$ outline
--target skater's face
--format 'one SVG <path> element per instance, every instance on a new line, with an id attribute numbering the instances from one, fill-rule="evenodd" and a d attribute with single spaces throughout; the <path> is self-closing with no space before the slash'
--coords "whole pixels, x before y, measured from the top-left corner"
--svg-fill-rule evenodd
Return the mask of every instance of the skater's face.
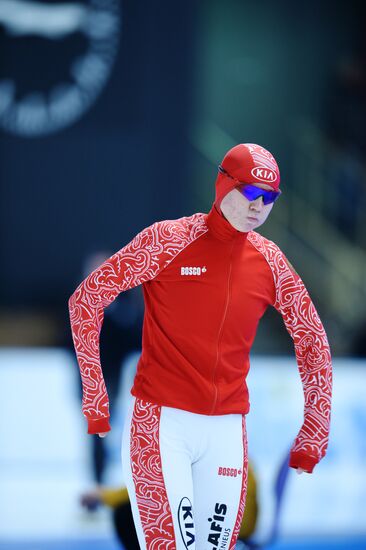
<path id="1" fill-rule="evenodd" d="M 257 228 L 265 222 L 273 207 L 273 203 L 266 205 L 264 205 L 262 196 L 250 202 L 238 189 L 232 189 L 223 199 L 220 206 L 222 213 L 232 226 L 239 231 L 244 232 L 248 232 Z M 265 184 L 256 184 L 257 187 L 271 191 L 274 191 L 271 187 Z"/>

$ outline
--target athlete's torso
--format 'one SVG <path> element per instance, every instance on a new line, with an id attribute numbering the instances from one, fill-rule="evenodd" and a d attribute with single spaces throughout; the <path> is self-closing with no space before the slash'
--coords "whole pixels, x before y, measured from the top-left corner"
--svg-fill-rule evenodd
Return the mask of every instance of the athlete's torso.
<path id="1" fill-rule="evenodd" d="M 151 402 L 204 414 L 246 413 L 249 409 L 248 393 L 245 379 L 249 369 L 249 353 L 255 336 L 258 323 L 268 305 L 275 303 L 275 287 L 272 272 L 265 258 L 252 244 L 250 235 L 235 231 L 214 208 L 208 215 L 203 214 L 181 219 L 185 234 L 190 233 L 198 226 L 198 235 L 153 279 L 143 284 L 145 311 L 142 352 L 132 392 L 136 396 Z"/>

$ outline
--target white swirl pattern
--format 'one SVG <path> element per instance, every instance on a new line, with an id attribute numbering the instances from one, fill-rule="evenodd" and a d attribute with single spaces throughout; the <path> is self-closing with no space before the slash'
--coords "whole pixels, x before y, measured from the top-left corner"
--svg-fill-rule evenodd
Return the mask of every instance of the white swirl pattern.
<path id="1" fill-rule="evenodd" d="M 81 283 L 69 299 L 70 318 L 74 343 L 83 385 L 83 414 L 89 421 L 109 417 L 108 397 L 100 364 L 99 339 L 104 317 L 104 309 L 122 292 L 155 278 L 181 252 L 196 239 L 208 231 L 203 214 L 199 213 L 176 220 L 168 220 L 156 223 L 140 232 L 131 242 L 107 260 Z"/>
<path id="2" fill-rule="evenodd" d="M 159 442 L 159 430 L 161 407 L 136 398 L 131 426 L 130 445 L 130 451 L 132 474 L 135 487 L 135 492 L 141 523 L 144 533 L 147 550 L 172 550 L 176 549 L 172 515 L 168 499 L 163 476 Z"/>
<path id="3" fill-rule="evenodd" d="M 326 453 L 329 435 L 332 387 L 332 371 L 330 350 L 326 334 L 317 312 L 301 279 L 291 267 L 285 256 L 277 245 L 255 232 L 249 232 L 248 239 L 257 250 L 263 254 L 272 271 L 276 288 L 276 301 L 274 306 L 281 314 L 287 329 L 294 342 L 296 357 L 304 392 L 305 403 L 304 410 L 304 422 L 296 438 L 291 451 L 296 452 L 303 452 L 319 461 Z"/>
<path id="4" fill-rule="evenodd" d="M 248 472 L 248 448 L 247 439 L 246 420 L 244 414 L 242 418 L 243 442 L 243 471 L 241 493 L 239 506 L 237 516 L 232 535 L 229 548 L 228 550 L 235 550 L 237 540 L 240 530 L 244 513 L 245 507 L 247 490 Z"/>
<path id="5" fill-rule="evenodd" d="M 246 144 L 253 158 L 257 165 L 266 167 L 274 171 L 274 172 L 278 171 L 277 163 L 271 153 L 265 149 L 255 144 Z"/>

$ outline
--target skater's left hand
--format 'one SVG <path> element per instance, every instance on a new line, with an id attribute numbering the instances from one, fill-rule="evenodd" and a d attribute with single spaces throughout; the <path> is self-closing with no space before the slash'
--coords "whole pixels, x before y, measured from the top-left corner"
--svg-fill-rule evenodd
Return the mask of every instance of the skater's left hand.
<path id="1" fill-rule="evenodd" d="M 99 437 L 102 438 L 106 437 L 108 433 L 109 432 L 104 432 L 102 433 L 98 433 Z"/>
<path id="2" fill-rule="evenodd" d="M 299 475 L 303 473 L 304 471 L 305 473 L 305 470 L 301 468 L 297 468 L 296 472 L 298 473 L 296 474 L 300 474 Z"/>

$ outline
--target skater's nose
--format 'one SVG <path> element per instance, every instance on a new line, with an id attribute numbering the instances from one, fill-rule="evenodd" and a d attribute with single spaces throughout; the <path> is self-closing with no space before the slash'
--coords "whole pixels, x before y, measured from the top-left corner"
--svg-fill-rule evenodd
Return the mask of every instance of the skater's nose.
<path id="1" fill-rule="evenodd" d="M 264 197 L 260 196 L 256 199 L 250 202 L 250 210 L 257 212 L 261 212 L 264 206 L 263 198 Z"/>

